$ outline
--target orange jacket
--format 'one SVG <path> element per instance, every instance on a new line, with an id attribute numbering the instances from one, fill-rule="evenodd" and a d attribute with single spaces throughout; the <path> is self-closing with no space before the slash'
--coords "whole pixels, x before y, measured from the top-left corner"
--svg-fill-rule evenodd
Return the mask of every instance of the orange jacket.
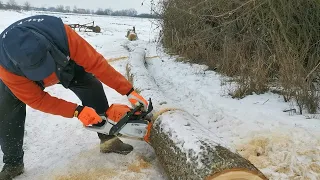
<path id="1" fill-rule="evenodd" d="M 64 24 L 68 40 L 70 55 L 71 59 L 84 68 L 86 72 L 91 73 L 106 85 L 114 89 L 119 93 L 123 95 L 127 94 L 132 89 L 132 85 L 125 77 L 115 70 L 112 66 L 108 64 L 107 60 L 100 54 L 86 41 L 67 25 Z M 32 81 L 24 77 L 16 75 L 8 71 L 0 65 L 0 77 L 16 97 L 26 104 L 33 108 L 44 112 L 69 118 L 72 118 L 77 105 L 77 104 L 66 101 L 52 96 L 43 90 L 36 84 Z M 53 74 L 43 80 L 45 87 L 50 86 L 59 82 L 54 72 Z"/>

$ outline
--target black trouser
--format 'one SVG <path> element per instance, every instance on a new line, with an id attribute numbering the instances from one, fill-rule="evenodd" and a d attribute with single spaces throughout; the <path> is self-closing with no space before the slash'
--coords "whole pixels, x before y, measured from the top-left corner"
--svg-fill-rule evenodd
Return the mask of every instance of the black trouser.
<path id="1" fill-rule="evenodd" d="M 0 79 L 0 142 L 1 148 L 4 154 L 3 159 L 4 164 L 19 164 L 23 162 L 24 152 L 22 148 L 23 144 L 25 122 L 26 112 L 26 105 L 14 96 L 4 83 Z M 78 97 L 82 101 L 82 105 L 91 107 L 95 109 L 99 114 L 103 114 L 108 108 L 108 102 L 102 86 L 101 82 L 90 74 L 86 73 L 85 74 L 81 74 L 74 78 L 69 87 Z M 108 139 L 108 135 L 98 134 L 98 135 L 101 140 Z"/>

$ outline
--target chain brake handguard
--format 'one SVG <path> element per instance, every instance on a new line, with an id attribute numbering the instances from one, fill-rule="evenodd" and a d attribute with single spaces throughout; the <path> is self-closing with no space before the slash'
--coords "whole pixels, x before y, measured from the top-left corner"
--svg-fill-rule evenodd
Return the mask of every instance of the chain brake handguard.
<path id="1" fill-rule="evenodd" d="M 109 134 L 112 135 L 117 135 L 122 128 L 130 121 L 136 121 L 131 119 L 133 118 L 131 117 L 135 117 L 136 120 L 142 120 L 153 110 L 153 106 L 152 103 L 151 98 L 149 98 L 149 102 L 148 109 L 146 112 L 141 112 L 141 114 L 137 114 L 135 113 L 142 109 L 142 105 L 143 104 L 141 104 L 130 111 L 116 124 L 111 128 Z M 149 122 L 151 121 L 149 119 L 145 119 Z"/>

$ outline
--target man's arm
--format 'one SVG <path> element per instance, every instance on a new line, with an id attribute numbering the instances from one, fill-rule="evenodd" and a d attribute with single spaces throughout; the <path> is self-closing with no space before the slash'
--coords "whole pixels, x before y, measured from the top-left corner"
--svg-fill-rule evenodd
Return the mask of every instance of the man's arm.
<path id="1" fill-rule="evenodd" d="M 86 41 L 72 29 L 67 25 L 65 25 L 66 33 L 67 33 L 70 55 L 71 59 L 75 61 L 79 65 L 83 67 L 86 71 L 93 74 L 101 81 L 108 86 L 116 90 L 119 94 L 125 95 L 133 88 L 132 84 L 121 74 L 112 67 L 101 54 L 100 54 Z"/>
<path id="2" fill-rule="evenodd" d="M 43 91 L 39 86 L 32 81 L 24 77 L 16 75 L 8 71 L 1 66 L 0 67 L 0 78 L 4 83 L 12 92 L 16 97 L 26 104 L 35 109 L 48 113 L 56 115 L 60 115 L 64 117 L 71 118 L 73 117 L 77 104 L 72 103 L 55 97 L 50 96 L 47 92 Z"/>

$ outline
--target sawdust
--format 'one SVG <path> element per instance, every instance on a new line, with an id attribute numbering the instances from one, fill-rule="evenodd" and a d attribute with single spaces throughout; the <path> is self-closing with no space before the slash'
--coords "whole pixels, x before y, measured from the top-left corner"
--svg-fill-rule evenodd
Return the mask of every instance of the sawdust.
<path id="1" fill-rule="evenodd" d="M 107 60 L 109 63 L 121 60 L 127 59 L 130 57 L 126 56 L 119 56 L 121 57 L 111 58 Z M 149 56 L 151 57 L 146 57 L 146 60 L 157 58 L 160 56 Z"/>
<path id="2" fill-rule="evenodd" d="M 108 63 L 121 60 L 126 59 L 129 57 L 127 56 L 122 56 L 115 58 L 111 58 L 106 61 L 110 62 Z"/>
<path id="3" fill-rule="evenodd" d="M 271 179 L 275 179 L 280 178 L 275 174 L 278 173 L 286 175 L 291 179 L 301 178 L 306 179 L 313 177 L 320 178 L 320 140 L 313 136 L 309 134 L 305 133 L 305 137 L 296 137 L 289 133 L 282 133 L 277 131 L 277 132 L 261 133 L 257 136 L 252 137 L 252 139 L 242 144 L 237 146 L 237 150 L 239 154 L 250 161 L 255 166 L 263 171 L 263 169 L 271 169 L 277 173 L 273 173 L 267 170 L 265 171 L 265 175 Z M 307 146 L 307 144 L 313 144 L 313 147 Z M 292 134 L 298 134 L 297 132 Z"/>
<path id="4" fill-rule="evenodd" d="M 239 153 L 245 158 L 247 159 L 259 168 L 264 168 L 270 165 L 270 163 L 268 160 L 267 156 L 265 156 L 266 150 L 267 145 L 270 143 L 269 139 L 262 137 L 254 139 L 253 139 L 247 144 L 239 146 L 238 149 Z"/>
<path id="5" fill-rule="evenodd" d="M 92 171 L 87 172 L 71 173 L 73 174 L 64 175 L 60 175 L 54 178 L 56 180 L 94 180 L 111 179 L 116 176 L 119 175 L 119 172 L 118 172 L 113 169 L 106 168 L 104 169 L 96 169 Z"/>
<path id="6" fill-rule="evenodd" d="M 146 57 L 147 61 L 149 59 L 158 58 L 160 56 L 149 56 L 151 57 Z"/>
<path id="7" fill-rule="evenodd" d="M 261 167 L 259 168 L 264 168 L 268 167 L 271 163 L 268 161 L 267 157 L 261 156 L 249 156 L 248 159 L 251 163 L 257 165 L 257 164 Z"/>
<path id="8" fill-rule="evenodd" d="M 125 172 L 121 169 L 115 169 L 105 168 L 103 169 L 97 169 L 89 171 L 83 172 L 76 172 L 65 175 L 61 175 L 57 176 L 52 180 L 130 180 L 145 179 L 144 174 L 143 175 L 135 173 L 134 174 L 126 172 Z"/>
<path id="9" fill-rule="evenodd" d="M 50 179 L 57 180 L 112 180 L 131 180 L 144 179 L 149 172 L 142 172 L 142 170 L 150 168 L 153 165 L 148 161 L 147 157 L 141 156 L 137 156 L 136 160 L 130 164 L 117 167 L 110 168 L 106 167 L 102 167 L 98 163 L 94 165 L 89 166 L 90 170 L 84 167 L 76 167 L 80 165 L 76 161 L 71 163 L 72 167 L 66 167 L 67 172 L 66 170 L 62 175 L 60 171 Z M 81 153 L 78 158 L 85 158 L 91 151 L 87 153 Z M 48 179 L 47 177 L 43 179 Z"/>
<path id="10" fill-rule="evenodd" d="M 146 161 L 141 155 L 139 158 L 138 156 L 138 161 L 133 163 L 128 166 L 128 170 L 133 172 L 140 173 L 141 173 L 142 168 L 143 169 L 147 169 L 151 167 L 151 163 Z"/>
<path id="11" fill-rule="evenodd" d="M 310 167 L 310 170 L 316 173 L 319 173 L 320 175 L 320 165 L 315 163 L 311 163 L 313 164 L 310 164 L 309 169 Z"/>

